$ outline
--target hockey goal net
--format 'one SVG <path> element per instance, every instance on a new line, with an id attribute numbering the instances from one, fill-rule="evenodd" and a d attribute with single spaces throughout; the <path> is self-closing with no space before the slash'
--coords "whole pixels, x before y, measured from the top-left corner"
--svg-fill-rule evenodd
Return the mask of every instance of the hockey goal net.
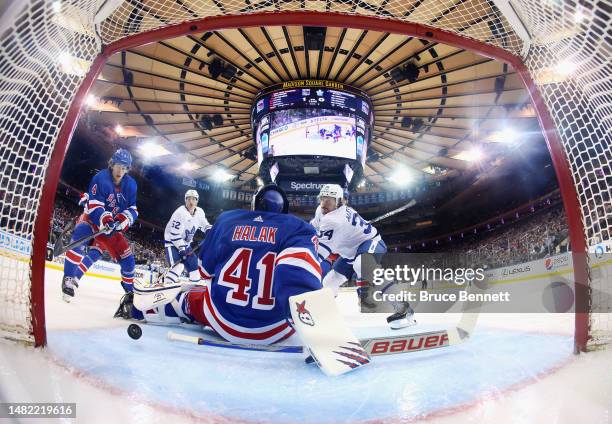
<path id="1" fill-rule="evenodd" d="M 610 310 L 604 294 L 610 291 L 610 278 L 595 277 L 586 254 L 590 247 L 610 241 L 611 193 L 610 145 L 612 96 L 609 59 L 610 3 L 588 0 L 577 2 L 546 0 L 376 0 L 301 1 L 283 0 L 183 0 L 103 0 L 12 0 L 0 9 L 0 208 L 0 332 L 4 336 L 41 345 L 45 344 L 44 299 L 44 256 L 54 197 L 63 158 L 85 96 L 106 58 L 119 50 L 189 33 L 244 26 L 291 25 L 350 27 L 402 33 L 450 44 L 511 63 L 525 81 L 547 139 L 560 184 L 570 228 L 576 278 L 581 289 L 577 291 L 576 346 L 581 350 L 609 343 L 612 330 L 611 313 L 591 314 L 591 307 Z"/>

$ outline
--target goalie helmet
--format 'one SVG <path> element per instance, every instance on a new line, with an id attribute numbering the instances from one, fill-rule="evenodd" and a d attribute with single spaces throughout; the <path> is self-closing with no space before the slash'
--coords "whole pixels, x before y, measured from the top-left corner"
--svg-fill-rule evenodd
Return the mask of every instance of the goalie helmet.
<path id="1" fill-rule="evenodd" d="M 125 149 L 118 149 L 112 156 L 109 162 L 109 166 L 113 166 L 115 164 L 119 164 L 131 169 L 132 161 L 132 157 L 129 151 Z"/>
<path id="2" fill-rule="evenodd" d="M 336 204 L 339 205 L 342 198 L 344 194 L 342 187 L 338 184 L 326 184 L 322 186 L 322 187 L 318 196 L 318 200 L 320 201 L 322 197 L 331 197 L 336 199 Z"/>
<path id="3" fill-rule="evenodd" d="M 193 197 L 197 200 L 199 200 L 199 195 L 197 191 L 192 189 L 186 191 L 185 196 L 184 195 L 185 200 L 189 197 Z"/>
<path id="4" fill-rule="evenodd" d="M 269 184 L 263 186 L 257 190 L 252 199 L 252 211 L 264 211 L 288 214 L 288 201 L 285 193 L 281 188 L 274 184 Z"/>

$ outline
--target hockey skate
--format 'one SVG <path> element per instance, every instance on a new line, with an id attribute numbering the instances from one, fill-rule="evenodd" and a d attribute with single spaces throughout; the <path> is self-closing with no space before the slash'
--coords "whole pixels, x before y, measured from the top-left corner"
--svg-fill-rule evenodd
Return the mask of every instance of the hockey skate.
<path id="1" fill-rule="evenodd" d="M 373 300 L 369 294 L 370 292 L 370 286 L 364 286 L 362 287 L 358 287 L 357 292 L 359 299 L 361 308 L 371 311 L 375 309 L 377 305 Z"/>
<path id="2" fill-rule="evenodd" d="M 65 302 L 69 303 L 74 297 L 76 293 L 76 289 L 78 288 L 78 280 L 73 277 L 64 276 L 62 282 L 62 297 Z"/>
<path id="3" fill-rule="evenodd" d="M 126 292 L 122 297 L 120 301 L 120 305 L 114 315 L 114 318 L 132 319 L 133 302 L 134 294 L 133 292 Z"/>
<path id="4" fill-rule="evenodd" d="M 405 303 L 393 314 L 386 319 L 391 329 L 395 330 L 405 328 L 418 324 L 414 318 L 414 310 L 410 307 L 408 303 Z"/>

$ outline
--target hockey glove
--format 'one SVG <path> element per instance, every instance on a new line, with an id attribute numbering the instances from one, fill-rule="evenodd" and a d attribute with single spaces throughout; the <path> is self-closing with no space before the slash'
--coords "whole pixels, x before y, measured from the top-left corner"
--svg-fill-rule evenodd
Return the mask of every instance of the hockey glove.
<path id="1" fill-rule="evenodd" d="M 116 223 L 110 214 L 106 215 L 103 215 L 101 222 L 102 225 L 100 229 L 103 230 L 104 234 L 108 235 L 112 234 L 115 229 Z"/>
<path id="2" fill-rule="evenodd" d="M 193 249 L 190 247 L 192 246 L 186 246 L 185 248 L 179 251 L 179 255 L 181 260 L 183 260 L 187 257 L 193 254 Z"/>
<path id="3" fill-rule="evenodd" d="M 128 212 L 123 212 L 115 216 L 115 221 L 116 219 L 117 224 L 115 228 L 116 231 L 124 231 L 124 232 L 128 230 L 131 224 L 130 220 L 128 216 Z"/>
<path id="4" fill-rule="evenodd" d="M 89 198 L 89 196 L 87 192 L 86 192 L 82 194 L 78 203 L 79 206 L 84 208 L 87 209 Z"/>

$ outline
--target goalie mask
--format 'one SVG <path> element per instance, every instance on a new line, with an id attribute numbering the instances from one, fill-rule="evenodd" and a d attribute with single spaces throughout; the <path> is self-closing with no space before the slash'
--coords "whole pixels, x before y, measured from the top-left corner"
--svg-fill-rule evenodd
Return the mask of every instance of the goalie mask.
<path id="1" fill-rule="evenodd" d="M 269 184 L 264 186 L 263 186 L 253 195 L 252 202 L 252 210 L 281 213 L 288 214 L 288 200 L 283 190 L 275 184 Z"/>

